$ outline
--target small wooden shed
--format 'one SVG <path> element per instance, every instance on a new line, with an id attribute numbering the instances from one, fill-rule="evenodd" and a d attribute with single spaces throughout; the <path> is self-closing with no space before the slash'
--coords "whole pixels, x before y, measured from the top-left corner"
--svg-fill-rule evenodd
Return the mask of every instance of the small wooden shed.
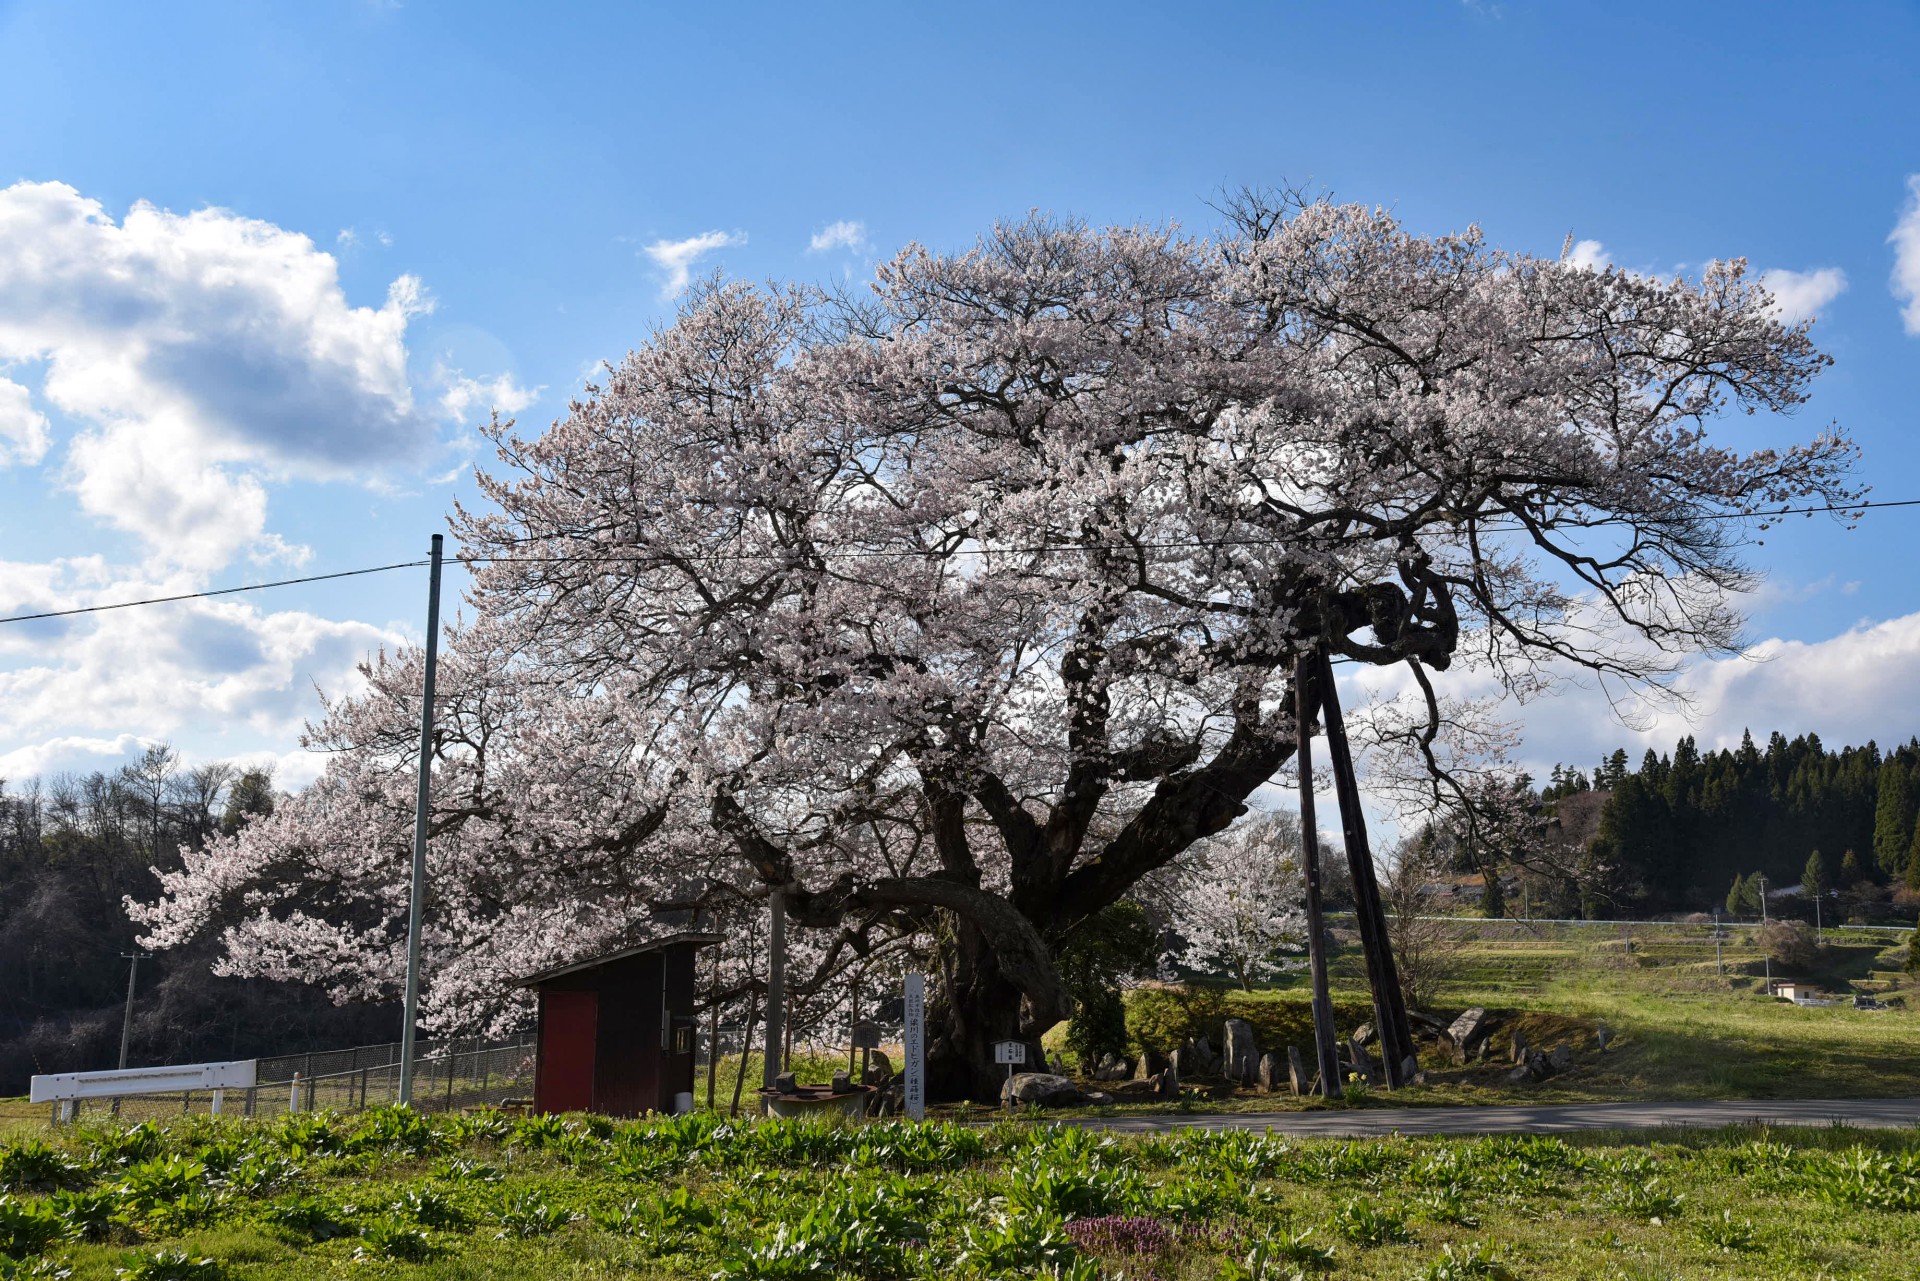
<path id="1" fill-rule="evenodd" d="M 518 985 L 535 989 L 539 1008 L 533 1108 L 541 1113 L 586 1112 L 629 1118 L 650 1111 L 673 1112 L 677 1095 L 692 1093 L 695 1067 L 695 963 L 698 949 L 722 941 L 717 933 L 681 932 L 591 959 L 549 969 L 518 980 Z"/>

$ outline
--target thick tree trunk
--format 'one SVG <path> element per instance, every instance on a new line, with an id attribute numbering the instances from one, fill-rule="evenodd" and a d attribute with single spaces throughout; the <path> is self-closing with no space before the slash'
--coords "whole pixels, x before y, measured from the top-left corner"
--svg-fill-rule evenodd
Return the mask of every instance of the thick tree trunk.
<path id="1" fill-rule="evenodd" d="M 931 1101 L 997 1103 L 1008 1069 L 994 1061 L 994 1044 L 1001 1041 L 1024 1040 L 1027 1047 L 1024 1070 L 1046 1070 L 1038 1033 L 1021 1034 L 1023 991 L 1005 975 L 988 940 L 964 919 L 956 917 L 952 958 L 929 1016 L 927 1055 L 928 1096 Z"/>

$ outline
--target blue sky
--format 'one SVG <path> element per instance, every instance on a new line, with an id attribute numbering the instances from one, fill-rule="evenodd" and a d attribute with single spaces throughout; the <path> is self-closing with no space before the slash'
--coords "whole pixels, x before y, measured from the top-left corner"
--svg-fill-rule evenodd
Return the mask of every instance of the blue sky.
<path id="1" fill-rule="evenodd" d="M 1907 280 L 1920 287 L 1920 9 L 1914 5 L 1401 3 L 1397 4 L 511 5 L 319 0 L 297 4 L 0 4 L 0 615 L 415 558 L 466 481 L 474 421 L 501 403 L 532 425 L 551 419 L 598 361 L 619 356 L 671 313 L 669 245 L 708 238 L 691 268 L 755 277 L 855 279 L 908 240 L 958 249 L 995 220 L 1036 207 L 1104 222 L 1212 220 L 1206 202 L 1223 184 L 1310 182 L 1437 232 L 1479 222 L 1498 245 L 1554 253 L 1570 235 L 1592 256 L 1662 274 L 1737 255 L 1779 276 L 1837 361 L 1796 421 L 1730 424 L 1742 443 L 1790 439 L 1836 419 L 1857 436 L 1877 498 L 1919 497 L 1920 305 L 1904 318 L 1895 230 L 1911 217 Z M 0 777 L 112 764 L 146 740 L 168 738 L 192 753 L 273 756 L 290 783 L 312 774 L 294 739 L 320 688 L 345 690 L 358 655 L 421 629 L 419 576 L 398 574 L 74 623 L 0 629 Z M 1912 579 L 1920 510 L 1870 514 L 1858 530 L 1798 521 L 1755 551 L 1768 582 L 1749 604 L 1765 663 L 1704 664 L 1692 679 L 1702 739 L 1737 738 L 1741 725 L 1884 740 L 1920 732 L 1920 595 Z M 1669 740 L 1686 725 L 1670 714 L 1630 732 L 1590 692 L 1523 709 L 1529 759 L 1587 761 L 1615 743 Z"/>

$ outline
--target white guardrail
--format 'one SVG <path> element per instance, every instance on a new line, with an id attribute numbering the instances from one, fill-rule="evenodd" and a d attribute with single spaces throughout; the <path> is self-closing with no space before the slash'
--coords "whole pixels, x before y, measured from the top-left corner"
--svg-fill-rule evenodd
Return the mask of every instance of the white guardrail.
<path id="1" fill-rule="evenodd" d="M 247 1089 L 256 1085 L 257 1059 L 142 1068 L 36 1075 L 31 1078 L 30 1101 L 34 1103 L 52 1102 L 61 1105 L 62 1120 L 70 1118 L 73 1103 L 78 1100 L 206 1090 L 212 1092 L 211 1112 L 221 1113 L 224 1089 Z"/>

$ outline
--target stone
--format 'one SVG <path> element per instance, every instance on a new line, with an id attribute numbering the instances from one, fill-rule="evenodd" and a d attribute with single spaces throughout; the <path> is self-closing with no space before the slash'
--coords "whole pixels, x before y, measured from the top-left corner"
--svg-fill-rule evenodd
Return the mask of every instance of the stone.
<path id="1" fill-rule="evenodd" d="M 864 1077 L 864 1084 L 884 1089 L 892 1083 L 894 1075 L 890 1060 L 885 1053 L 876 1050 L 871 1052 L 870 1059 Z"/>
<path id="2" fill-rule="evenodd" d="M 1254 1031 L 1250 1023 L 1239 1018 L 1227 1018 L 1223 1026 L 1223 1076 L 1242 1084 L 1252 1084 L 1257 1077 L 1259 1054 Z"/>
<path id="3" fill-rule="evenodd" d="M 1290 1044 L 1287 1049 L 1289 1091 L 1295 1096 L 1304 1096 L 1307 1092 L 1308 1074 L 1298 1047 Z"/>
<path id="4" fill-rule="evenodd" d="M 1167 1056 L 1155 1050 L 1143 1049 L 1135 1064 L 1134 1079 L 1144 1081 L 1158 1075 L 1168 1067 Z"/>
<path id="5" fill-rule="evenodd" d="M 1604 1054 L 1613 1035 L 1609 1027 L 1603 1023 L 1596 1026 L 1595 1039 L 1599 1052 Z"/>
<path id="6" fill-rule="evenodd" d="M 1520 1028 L 1516 1025 L 1511 1032 L 1509 1047 L 1509 1061 L 1516 1065 L 1522 1062 L 1529 1047 L 1528 1041 Z"/>
<path id="7" fill-rule="evenodd" d="M 831 1080 L 830 1091 L 835 1095 L 850 1093 L 853 1089 L 849 1074 L 844 1071 L 835 1072 Z"/>
<path id="8" fill-rule="evenodd" d="M 1085 1104 L 1089 1096 L 1069 1078 L 1051 1073 L 1026 1072 L 1013 1074 L 1003 1085 L 1001 1095 L 1002 1105 L 1053 1107 L 1075 1106 Z"/>
<path id="9" fill-rule="evenodd" d="M 1132 1072 L 1131 1065 L 1124 1059 L 1115 1059 L 1111 1058 L 1094 1075 L 1094 1079 L 1103 1082 L 1118 1082 L 1130 1079 Z"/>
<path id="10" fill-rule="evenodd" d="M 1115 1101 L 1115 1097 L 1111 1094 L 1100 1091 L 1086 1091 L 1084 1097 L 1087 1104 L 1095 1106 L 1111 1106 Z"/>
<path id="11" fill-rule="evenodd" d="M 784 1072 L 777 1075 L 774 1080 L 773 1089 L 780 1094 L 792 1094 L 797 1092 L 797 1084 L 795 1076 L 792 1072 Z"/>
<path id="12" fill-rule="evenodd" d="M 1463 1012 L 1447 1029 L 1446 1036 L 1452 1047 L 1454 1063 L 1464 1065 L 1486 1035 L 1489 1019 L 1488 1011 L 1481 1007 L 1473 1007 Z"/>
<path id="13" fill-rule="evenodd" d="M 1406 1012 L 1409 1022 L 1434 1035 L 1445 1036 L 1448 1026 L 1443 1020 L 1420 1010 L 1409 1008 Z"/>
<path id="14" fill-rule="evenodd" d="M 1370 1085 L 1377 1086 L 1381 1083 L 1372 1057 L 1356 1035 L 1347 1045 L 1352 1069 Z"/>
<path id="15" fill-rule="evenodd" d="M 1375 1027 L 1373 1022 L 1364 1022 L 1355 1029 L 1350 1039 L 1359 1044 L 1367 1044 L 1372 1040 L 1375 1032 Z"/>
<path id="16" fill-rule="evenodd" d="M 1546 1079 L 1552 1072 L 1552 1068 L 1546 1055 L 1537 1050 L 1528 1050 L 1525 1054 L 1523 1062 L 1511 1069 L 1507 1078 L 1511 1083 L 1518 1084 L 1534 1083 Z"/>
<path id="17" fill-rule="evenodd" d="M 1573 1059 L 1571 1046 L 1563 1043 L 1554 1047 L 1548 1054 L 1547 1058 L 1549 1065 L 1554 1073 L 1565 1072 L 1571 1068 Z"/>
<path id="18" fill-rule="evenodd" d="M 1421 1070 L 1417 1057 L 1413 1055 L 1407 1055 L 1402 1061 L 1400 1071 L 1403 1085 L 1424 1085 L 1428 1082 L 1425 1073 Z"/>
<path id="19" fill-rule="evenodd" d="M 1257 1084 L 1262 1091 L 1270 1093 L 1279 1091 L 1286 1082 L 1287 1078 L 1285 1063 L 1281 1055 L 1268 1051 L 1261 1056 L 1257 1072 Z"/>

